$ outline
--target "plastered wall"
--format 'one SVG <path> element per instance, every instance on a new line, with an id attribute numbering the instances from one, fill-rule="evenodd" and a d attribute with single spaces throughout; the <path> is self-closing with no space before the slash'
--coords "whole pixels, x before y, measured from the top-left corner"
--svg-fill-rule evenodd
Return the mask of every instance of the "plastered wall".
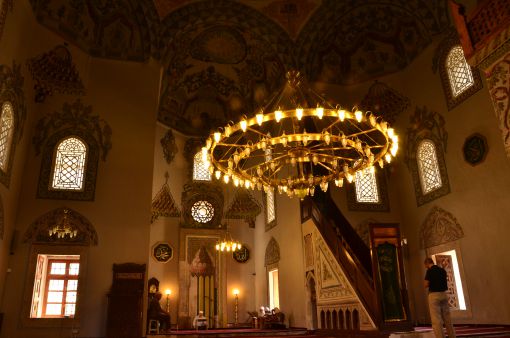
<path id="1" fill-rule="evenodd" d="M 56 110 L 60 111 L 64 102 L 74 102 L 76 96 L 58 95 L 50 97 L 42 104 L 34 104 L 31 75 L 27 73 L 25 65 L 28 58 L 51 49 L 64 41 L 37 25 L 27 2 L 22 1 L 15 4 L 13 13 L 9 15 L 1 45 L 0 62 L 10 65 L 15 60 L 23 65 L 25 97 L 27 104 L 27 119 L 23 139 L 16 149 L 11 185 L 8 190 L 2 186 L 0 191 L 6 212 L 6 234 L 1 248 L 0 269 L 2 276 L 8 267 L 10 272 L 2 282 L 3 289 L 2 310 L 4 318 L 1 336 L 10 338 L 23 337 L 52 337 L 58 334 L 69 335 L 70 331 L 60 328 L 37 330 L 20 326 L 22 298 L 29 292 L 25 286 L 30 245 L 22 242 L 21 238 L 31 223 L 43 214 L 58 207 L 67 206 L 79 212 L 91 222 L 98 234 L 99 244 L 90 248 L 88 253 L 87 284 L 81 288 L 80 308 L 83 314 L 76 326 L 81 337 L 102 337 L 105 333 L 107 297 L 112 280 L 112 264 L 131 262 L 146 265 L 149 240 L 149 230 L 155 122 L 159 76 L 159 66 L 151 63 L 144 64 L 93 59 L 74 48 L 70 48 L 86 89 L 86 95 L 81 98 L 84 104 L 93 106 L 93 114 L 97 114 L 111 125 L 113 146 L 105 162 L 99 161 L 94 201 L 88 202 L 36 199 L 36 190 L 39 174 L 41 157 L 36 155 L 31 142 L 35 122 L 43 116 Z M 8 255 L 8 248 L 13 229 L 19 234 L 13 244 L 14 254 Z"/>
<path id="2" fill-rule="evenodd" d="M 410 107 L 397 118 L 394 128 L 401 138 L 399 154 L 389 169 L 390 212 L 359 212 L 347 210 L 345 189 L 333 189 L 332 194 L 339 207 L 353 226 L 370 217 L 382 222 L 400 222 L 402 235 L 408 239 L 408 245 L 404 249 L 404 257 L 413 321 L 420 323 L 429 322 L 426 293 L 423 287 L 425 250 L 420 247 L 419 230 L 433 206 L 438 206 L 453 214 L 463 229 L 465 236 L 459 241 L 468 295 L 471 306 L 468 312 L 454 315 L 455 323 L 510 323 L 510 313 L 506 300 L 509 296 L 506 280 L 510 277 L 510 258 L 505 238 L 508 231 L 507 220 L 509 215 L 507 190 L 510 186 L 509 161 L 505 154 L 496 116 L 494 112 L 486 86 L 452 110 L 448 112 L 439 74 L 432 71 L 432 61 L 439 38 L 411 64 L 401 72 L 378 79 L 410 99 Z M 451 193 L 418 207 L 411 174 L 404 162 L 405 136 L 410 124 L 410 117 L 418 106 L 441 114 L 445 118 L 448 137 L 445 157 Z M 465 139 L 476 131 L 487 138 L 489 151 L 484 163 L 474 167 L 464 161 L 462 150 Z M 372 82 L 346 88 L 328 86 L 319 83 L 315 86 L 334 99 L 354 105 L 361 101 Z"/>

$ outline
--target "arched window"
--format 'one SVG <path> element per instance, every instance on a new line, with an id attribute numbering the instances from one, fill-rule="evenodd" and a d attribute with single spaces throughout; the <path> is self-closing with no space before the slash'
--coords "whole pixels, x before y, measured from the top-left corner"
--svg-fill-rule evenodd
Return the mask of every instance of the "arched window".
<path id="1" fill-rule="evenodd" d="M 12 106 L 10 102 L 6 102 L 2 104 L 2 109 L 0 119 L 0 169 L 5 172 L 7 171 L 8 167 L 9 158 L 13 135 L 14 125 L 13 110 Z"/>
<path id="2" fill-rule="evenodd" d="M 448 77 L 453 97 L 455 98 L 474 85 L 474 79 L 472 74 L 471 69 L 466 60 L 461 46 L 457 45 L 457 46 L 452 47 L 447 56 L 445 65 L 448 73 Z"/>
<path id="3" fill-rule="evenodd" d="M 202 152 L 203 151 L 200 151 L 195 154 L 193 164 L 193 180 L 204 181 L 211 181 L 211 175 L 206 164 L 203 159 Z"/>
<path id="4" fill-rule="evenodd" d="M 423 195 L 442 187 L 442 180 L 437 157 L 435 144 L 430 140 L 424 140 L 418 145 L 416 157 L 418 164 L 418 168 L 421 184 Z"/>
<path id="5" fill-rule="evenodd" d="M 368 169 L 360 170 L 356 172 L 355 184 L 356 194 L 356 201 L 359 203 L 379 203 L 380 201 L 375 172 Z"/>
<path id="6" fill-rule="evenodd" d="M 275 197 L 274 190 L 268 188 L 265 192 L 265 199 L 266 223 L 266 231 L 267 231 L 276 225 L 276 216 Z M 272 148 L 265 148 L 265 159 L 268 164 L 272 160 Z"/>
<path id="7" fill-rule="evenodd" d="M 83 188 L 85 168 L 87 159 L 87 145 L 76 137 L 68 137 L 58 143 L 56 149 L 54 157 L 53 176 L 51 187 L 52 189 L 65 190 L 82 190 Z"/>

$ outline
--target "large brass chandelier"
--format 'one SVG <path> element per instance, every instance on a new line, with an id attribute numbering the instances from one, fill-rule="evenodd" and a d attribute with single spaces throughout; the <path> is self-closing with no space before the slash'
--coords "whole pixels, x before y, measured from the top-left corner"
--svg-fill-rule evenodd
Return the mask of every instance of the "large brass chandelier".
<path id="1" fill-rule="evenodd" d="M 355 107 L 349 111 L 328 102 L 308 86 L 297 71 L 287 72 L 287 82 L 283 89 L 270 100 L 268 104 L 249 118 L 245 116 L 237 123 L 230 122 L 226 126 L 211 134 L 202 150 L 203 159 L 212 174 L 219 180 L 249 189 L 272 190 L 301 198 L 313 194 L 317 185 L 325 192 L 329 185 L 332 181 L 339 187 L 343 186 L 345 180 L 350 183 L 354 181 L 358 170 L 363 174 L 374 171 L 377 163 L 382 169 L 385 161 L 389 163 L 398 150 L 398 137 L 385 121 L 371 112 L 363 112 Z"/>

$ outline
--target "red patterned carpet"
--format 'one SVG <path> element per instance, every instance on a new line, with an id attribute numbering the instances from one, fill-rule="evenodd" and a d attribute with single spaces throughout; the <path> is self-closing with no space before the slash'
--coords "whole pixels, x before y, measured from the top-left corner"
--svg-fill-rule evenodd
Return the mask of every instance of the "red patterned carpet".
<path id="1" fill-rule="evenodd" d="M 309 331 L 303 328 L 288 329 L 280 330 L 269 330 L 245 328 L 230 329 L 190 330 L 173 330 L 169 332 L 151 335 L 147 335 L 147 338 L 161 338 L 165 337 L 180 338 L 195 338 L 199 337 L 210 338 L 270 338 L 274 337 L 279 338 L 318 338 L 339 337 L 352 338 L 357 337 L 361 338 L 378 337 L 388 337 L 390 333 L 386 334 L 375 331 L 343 331 L 339 330 L 335 331 L 331 330 Z M 510 338 L 510 326 L 499 325 L 456 325 L 455 329 L 457 337 L 496 338 Z M 433 337 L 431 327 L 422 326 L 414 328 L 414 332 L 403 333 L 403 336 L 410 336 L 418 338 L 421 336 L 426 337 Z"/>
<path id="2" fill-rule="evenodd" d="M 494 325 L 455 325 L 455 331 L 457 337 L 476 337 L 480 338 L 489 337 L 505 337 L 510 338 L 510 326 L 506 326 L 502 325 L 500 326 Z M 431 327 L 416 327 L 415 330 L 417 332 L 424 332 L 431 331 Z"/>

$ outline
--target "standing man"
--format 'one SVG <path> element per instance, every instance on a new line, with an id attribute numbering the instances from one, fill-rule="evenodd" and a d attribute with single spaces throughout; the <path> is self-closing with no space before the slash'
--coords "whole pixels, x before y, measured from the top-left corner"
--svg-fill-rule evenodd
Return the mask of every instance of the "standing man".
<path id="1" fill-rule="evenodd" d="M 448 298 L 446 292 L 448 288 L 447 283 L 447 275 L 444 269 L 434 264 L 433 260 L 429 257 L 427 257 L 424 262 L 425 266 L 427 270 L 424 283 L 429 292 L 428 299 L 430 314 L 432 325 L 436 338 L 444 338 L 445 336 L 443 330 L 443 321 L 447 330 L 449 338 L 455 338 L 455 332 L 451 320 L 449 309 Z"/>

